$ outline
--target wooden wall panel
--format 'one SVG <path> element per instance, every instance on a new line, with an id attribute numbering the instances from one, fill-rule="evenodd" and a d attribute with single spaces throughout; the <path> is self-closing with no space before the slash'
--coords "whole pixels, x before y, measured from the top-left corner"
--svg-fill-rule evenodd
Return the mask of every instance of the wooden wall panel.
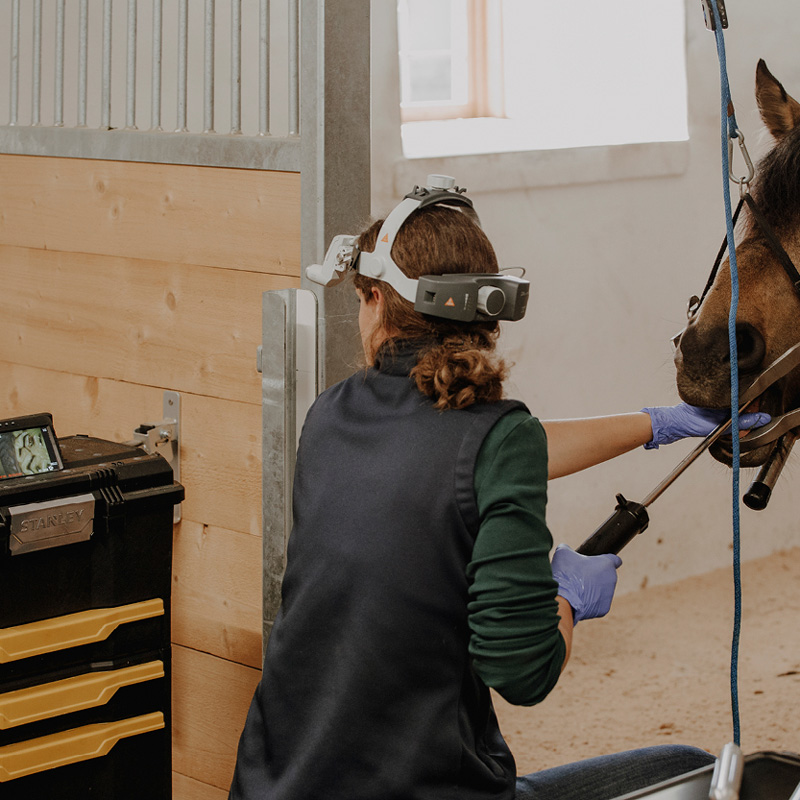
<path id="1" fill-rule="evenodd" d="M 46 411 L 53 413 L 56 431 L 59 436 L 89 434 L 113 441 L 127 441 L 131 439 L 134 426 L 160 417 L 162 406 L 162 390 L 155 387 L 130 384 L 39 368 L 25 364 L 16 364 L 0 359 L 0 405 L 3 417 Z"/>
<path id="2" fill-rule="evenodd" d="M 173 770 L 210 785 L 225 789 L 229 788 L 235 764 L 238 742 L 255 688 L 260 678 L 260 671 L 217 658 L 194 650 L 173 645 Z"/>
<path id="3" fill-rule="evenodd" d="M 181 453 L 187 499 L 182 505 L 182 522 L 174 530 L 173 641 L 254 667 L 261 667 L 261 498 L 260 407 L 226 402 L 186 394 L 182 399 L 184 421 Z M 53 412 L 59 436 L 87 433 L 113 441 L 127 441 L 138 423 L 155 420 L 161 411 L 161 390 L 0 362 L 0 407 L 3 417 L 46 410 Z M 212 475 L 222 472 L 225 480 L 214 480 Z M 230 466 L 221 470 L 220 463 Z"/>
<path id="4" fill-rule="evenodd" d="M 58 251 L 122 256 L 184 264 L 194 264 L 298 276 L 300 271 L 300 174 L 247 170 L 8 155 L 1 155 L 0 166 L 0 240 L 6 244 Z"/>
<path id="5" fill-rule="evenodd" d="M 182 482 L 187 489 L 182 509 L 183 517 L 207 525 L 261 536 L 261 405 L 233 402 L 186 393 L 181 395 L 181 458 Z M 79 375 L 0 361 L 0 417 L 51 410 L 58 435 L 88 434 L 113 441 L 129 441 L 136 425 L 160 419 L 162 411 L 162 388 Z"/>
<path id="6" fill-rule="evenodd" d="M 173 791 L 172 800 L 227 800 L 228 796 L 228 790 L 214 787 L 175 772 L 173 772 L 172 791 Z"/>
<path id="7" fill-rule="evenodd" d="M 264 291 L 300 285 L 297 278 L 190 265 L 0 246 L 4 282 L 14 290 L 0 292 L 0 355 L 4 360 L 62 371 L 253 403 L 260 403 L 260 379 L 256 369 L 256 349 L 261 340 L 261 296 Z"/>
<path id="8" fill-rule="evenodd" d="M 136 425 L 160 419 L 164 389 L 181 393 L 181 479 L 186 491 L 181 523 L 174 528 L 173 611 L 173 740 L 175 800 L 220 800 L 227 796 L 238 740 L 260 671 L 261 645 L 261 395 L 255 352 L 261 337 L 261 296 L 264 290 L 299 286 L 299 176 L 277 173 L 0 155 L 0 270 L 5 288 L 0 295 L 0 417 L 50 410 L 59 436 L 82 433 L 116 441 L 128 441 Z"/>
<path id="9" fill-rule="evenodd" d="M 244 532 L 260 537 L 262 528 L 261 489 L 262 454 L 261 449 L 261 406 L 206 398 L 201 401 L 189 394 L 182 397 L 182 426 L 186 452 L 182 467 L 182 482 L 193 489 L 184 504 L 186 517 L 205 524 Z"/>
<path id="10" fill-rule="evenodd" d="M 236 662 L 260 669 L 262 660 L 262 606 L 261 602 L 262 558 L 262 542 L 258 537 L 183 520 L 175 537 L 173 580 L 172 638 L 175 643 L 220 656 Z"/>

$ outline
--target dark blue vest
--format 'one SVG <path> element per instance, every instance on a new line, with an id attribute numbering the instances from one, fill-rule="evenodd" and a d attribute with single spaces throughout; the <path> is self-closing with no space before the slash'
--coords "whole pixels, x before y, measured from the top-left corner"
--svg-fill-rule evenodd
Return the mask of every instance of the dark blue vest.
<path id="1" fill-rule="evenodd" d="M 474 491 L 474 463 L 485 436 L 502 415 L 522 404 L 510 401 L 439 413 L 407 377 L 415 355 L 403 352 L 378 368 L 358 373 L 321 394 L 308 416 L 301 439 L 294 485 L 294 528 L 290 538 L 281 609 L 271 634 L 263 672 L 242 735 L 230 798 L 237 800 L 456 800 L 514 798 L 515 762 L 500 733 L 488 689 L 473 672 L 468 655 L 467 582 L 466 573 L 479 523 Z"/>

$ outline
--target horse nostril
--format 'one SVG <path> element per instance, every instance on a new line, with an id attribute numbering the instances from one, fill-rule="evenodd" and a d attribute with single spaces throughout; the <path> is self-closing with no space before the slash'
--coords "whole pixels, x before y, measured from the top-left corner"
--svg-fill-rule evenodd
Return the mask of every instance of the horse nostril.
<path id="1" fill-rule="evenodd" d="M 682 334 L 678 346 L 678 358 L 682 370 L 696 381 L 706 381 L 711 379 L 710 374 L 721 368 L 728 372 L 730 363 L 729 336 L 727 327 L 720 325 L 708 328 L 701 328 L 690 322 Z M 736 340 L 739 369 L 743 372 L 755 372 L 762 366 L 766 353 L 766 345 L 762 336 L 754 326 L 748 323 L 743 322 L 736 325 Z"/>
<path id="2" fill-rule="evenodd" d="M 758 331 L 751 325 L 747 323 L 739 323 L 736 327 L 736 339 L 739 369 L 747 371 L 756 369 L 761 365 L 766 351 L 764 339 Z"/>

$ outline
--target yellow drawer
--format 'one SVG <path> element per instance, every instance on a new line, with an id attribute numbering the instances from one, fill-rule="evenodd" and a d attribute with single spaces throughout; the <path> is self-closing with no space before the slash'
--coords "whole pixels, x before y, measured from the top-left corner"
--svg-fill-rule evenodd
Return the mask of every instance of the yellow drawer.
<path id="1" fill-rule="evenodd" d="M 160 660 L 109 671 L 90 673 L 0 694 L 0 731 L 33 722 L 104 705 L 120 688 L 164 677 L 164 665 Z"/>
<path id="2" fill-rule="evenodd" d="M 121 739 L 165 728 L 164 717 L 160 711 L 141 716 L 112 722 L 94 724 L 22 742 L 0 747 L 0 782 L 5 782 L 59 767 L 107 755 Z"/>
<path id="3" fill-rule="evenodd" d="M 104 640 L 120 625 L 162 615 L 164 611 L 163 599 L 157 598 L 118 607 L 93 609 L 3 629 L 0 629 L 0 664 Z"/>

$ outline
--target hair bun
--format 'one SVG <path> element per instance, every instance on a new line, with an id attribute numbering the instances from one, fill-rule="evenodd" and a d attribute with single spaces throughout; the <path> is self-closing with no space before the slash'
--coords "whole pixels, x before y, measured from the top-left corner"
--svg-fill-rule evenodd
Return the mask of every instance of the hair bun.
<path id="1" fill-rule="evenodd" d="M 503 383 L 506 376 L 506 366 L 503 360 L 493 355 L 495 333 L 477 332 L 461 337 L 450 337 L 422 351 L 416 365 L 411 373 L 420 391 L 435 401 L 435 406 L 440 409 L 463 409 L 478 402 L 487 403 L 500 401 L 503 396 Z"/>

